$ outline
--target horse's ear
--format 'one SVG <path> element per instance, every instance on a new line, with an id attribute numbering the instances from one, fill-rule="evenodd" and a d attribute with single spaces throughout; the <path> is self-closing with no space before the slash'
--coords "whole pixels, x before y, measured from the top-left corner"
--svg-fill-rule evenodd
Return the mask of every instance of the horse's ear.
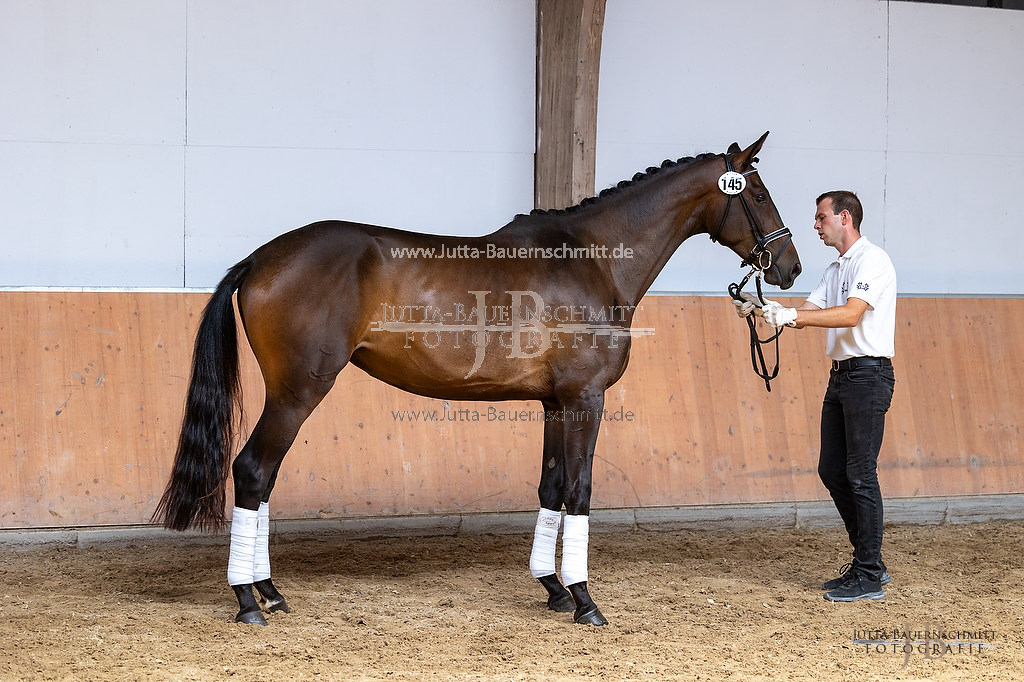
<path id="1" fill-rule="evenodd" d="M 727 152 L 729 154 L 736 154 L 742 152 L 739 146 L 735 141 L 728 147 Z"/>
<path id="2" fill-rule="evenodd" d="M 729 148 L 729 153 L 739 153 L 734 162 L 734 167 L 747 169 L 756 161 L 756 157 L 770 131 L 766 131 L 762 136 L 745 150 L 739 151 L 738 146 L 734 144 Z M 737 147 L 736 152 L 733 151 L 733 147 Z"/>

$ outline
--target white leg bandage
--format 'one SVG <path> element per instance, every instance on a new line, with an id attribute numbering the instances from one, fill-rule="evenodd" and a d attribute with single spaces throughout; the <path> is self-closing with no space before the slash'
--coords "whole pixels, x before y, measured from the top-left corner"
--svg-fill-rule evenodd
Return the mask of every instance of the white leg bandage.
<path id="1" fill-rule="evenodd" d="M 239 585 L 250 584 L 254 582 L 254 566 L 257 534 L 258 512 L 237 507 L 233 507 L 229 558 L 228 563 L 228 585 Z"/>
<path id="2" fill-rule="evenodd" d="M 271 570 L 269 552 L 269 527 L 270 519 L 268 503 L 262 501 L 258 509 L 257 526 L 257 532 L 254 563 L 253 581 L 256 582 L 271 578 Z"/>
<path id="3" fill-rule="evenodd" d="M 588 554 L 589 530 L 589 515 L 566 515 L 562 541 L 562 556 L 561 575 L 563 583 L 567 586 L 588 580 L 587 558 Z"/>
<path id="4" fill-rule="evenodd" d="M 557 538 L 561 521 L 561 512 L 541 508 L 538 515 L 533 546 L 530 559 L 530 567 L 531 575 L 536 578 L 554 574 L 556 569 L 555 559 Z"/>

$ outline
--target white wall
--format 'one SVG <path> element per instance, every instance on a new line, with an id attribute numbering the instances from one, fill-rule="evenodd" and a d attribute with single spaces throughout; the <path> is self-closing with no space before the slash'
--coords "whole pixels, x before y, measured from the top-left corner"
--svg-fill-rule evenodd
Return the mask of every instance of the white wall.
<path id="1" fill-rule="evenodd" d="M 734 140 L 744 147 L 766 130 L 772 131 L 760 156 L 762 174 L 786 223 L 794 230 L 805 270 L 792 291 L 804 293 L 812 288 L 836 252 L 818 241 L 812 229 L 815 196 L 828 189 L 847 188 L 857 191 L 865 207 L 864 235 L 887 248 L 896 266 L 902 294 L 1024 294 L 1018 258 L 1022 248 L 1021 227 L 1010 211 L 1024 183 L 1024 48 L 1024 12 L 872 0 L 734 0 L 730 3 L 653 0 L 607 0 L 599 95 L 597 184 L 599 190 L 667 158 L 722 151 Z M 684 244 L 651 290 L 722 292 L 740 273 L 736 256 L 702 238 Z"/>
<path id="2" fill-rule="evenodd" d="M 341 218 L 433 232 L 482 235 L 532 207 L 535 73 L 535 0 L 305 0 L 288 4 L 237 0 L 0 0 L 0 230 L 0 286 L 211 287 L 229 265 L 281 232 L 317 219 Z M 745 144 L 771 129 L 760 167 L 785 220 L 794 229 L 806 270 L 793 291 L 809 291 L 835 252 L 818 243 L 810 228 L 814 197 L 822 190 L 845 186 L 858 191 L 866 207 L 865 234 L 890 250 L 905 294 L 1024 294 L 1016 258 L 1023 245 L 1013 206 L 1024 179 L 1024 12 L 875 0 L 686 0 L 608 0 L 602 50 L 598 127 L 598 190 L 666 159 Z M 741 274 L 731 253 L 700 238 L 684 244 L 653 290 L 721 292 Z"/>
<path id="3" fill-rule="evenodd" d="M 318 219 L 341 218 L 433 232 L 482 235 L 532 207 L 535 70 L 535 0 L 309 0 L 279 4 L 241 0 L 51 0 L 44 2 L 0 1 L 0 206 L 0 286 L 61 286 L 211 287 L 229 266 L 275 235 Z"/>
<path id="4" fill-rule="evenodd" d="M 131 0 L 55 0 L 40 2 L 0 0 L 0 195 L 0 285 L 182 285 L 185 44 L 185 14 L 182 2 L 135 2 Z"/>

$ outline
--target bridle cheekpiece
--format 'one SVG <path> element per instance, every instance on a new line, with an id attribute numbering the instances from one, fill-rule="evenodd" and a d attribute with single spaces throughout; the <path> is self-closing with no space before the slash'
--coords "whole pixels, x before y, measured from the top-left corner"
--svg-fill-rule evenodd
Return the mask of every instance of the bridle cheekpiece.
<path id="1" fill-rule="evenodd" d="M 755 282 L 758 302 L 762 308 L 765 304 L 761 283 L 764 272 L 773 266 L 773 256 L 768 247 L 773 242 L 785 238 L 783 245 L 776 252 L 780 254 L 791 243 L 793 235 L 790 230 L 784 227 L 766 235 L 743 194 L 746 185 L 745 176 L 757 172 L 753 167 L 745 173 L 735 172 L 730 154 L 725 154 L 727 172 L 719 178 L 719 189 L 727 195 L 727 204 L 717 231 L 711 238 L 713 242 L 718 242 L 727 220 L 733 197 L 738 196 L 756 243 L 750 254 L 741 263 L 741 267 L 751 267 L 740 282 L 730 284 L 728 288 L 729 296 L 738 301 L 744 301 L 741 294 L 743 287 L 756 272 Z M 764 381 L 767 391 L 771 392 L 770 381 L 779 374 L 779 352 L 778 339 L 784 328 L 777 329 L 774 334 L 763 340 L 758 336 L 752 314 L 745 318 L 749 328 L 751 361 L 755 374 Z M 760 346 L 775 341 L 775 368 L 769 372 Z"/>

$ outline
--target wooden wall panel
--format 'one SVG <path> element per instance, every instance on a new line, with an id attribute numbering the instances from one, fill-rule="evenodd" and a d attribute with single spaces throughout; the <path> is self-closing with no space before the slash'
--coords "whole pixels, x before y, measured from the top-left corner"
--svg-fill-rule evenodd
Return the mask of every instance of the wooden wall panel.
<path id="1" fill-rule="evenodd" d="M 164 485 L 176 442 L 195 328 L 208 295 L 193 293 L 122 293 L 0 292 L 0 489 L 0 528 L 147 523 Z M 650 297 L 637 314 L 636 326 L 654 328 L 654 335 L 634 339 L 630 368 L 606 396 L 606 412 L 633 418 L 603 423 L 595 464 L 595 507 L 626 507 L 828 499 L 816 475 L 820 403 L 828 371 L 822 330 L 787 330 L 781 340 L 781 370 L 769 394 L 751 369 L 745 327 L 724 297 Z M 536 508 L 542 423 L 495 419 L 524 411 L 536 415 L 540 405 L 529 403 L 447 403 L 402 393 L 349 366 L 304 427 L 284 463 L 271 508 L 276 518 L 294 518 L 499 511 Z M 884 494 L 899 497 L 1020 492 L 1024 486 L 1020 416 L 1024 411 L 1024 367 L 1014 350 L 1024 331 L 1024 302 L 1020 299 L 900 299 L 898 315 L 897 386 L 879 467 Z M 243 340 L 243 376 L 248 427 L 258 418 L 262 397 L 262 378 Z M 436 412 L 438 421 L 424 421 L 423 411 Z"/>

